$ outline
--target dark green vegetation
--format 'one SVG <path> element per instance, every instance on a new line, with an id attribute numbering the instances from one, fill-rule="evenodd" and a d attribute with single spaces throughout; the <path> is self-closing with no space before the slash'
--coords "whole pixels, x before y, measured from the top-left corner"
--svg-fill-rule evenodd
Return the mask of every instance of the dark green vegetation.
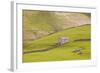
<path id="1" fill-rule="evenodd" d="M 23 52 L 35 50 L 37 50 L 42 49 L 40 50 L 47 48 L 52 47 L 52 45 L 58 41 L 59 37 L 64 36 L 64 37 L 68 37 L 70 40 L 70 42 L 62 45 L 54 49 L 48 51 L 42 52 L 37 52 L 33 53 L 23 54 L 23 62 L 34 62 L 49 61 L 55 61 L 70 60 L 83 60 L 90 59 L 91 57 L 91 52 L 90 47 L 91 49 L 90 40 L 80 41 L 81 40 L 77 41 L 73 41 L 79 39 L 90 39 L 91 35 L 90 37 L 90 24 L 86 24 L 88 25 L 83 25 L 78 27 L 62 30 L 64 31 L 60 31 L 51 35 L 43 37 L 39 39 L 32 41 L 29 43 L 24 43 Z M 79 48 L 83 48 L 82 53 L 84 54 L 79 55 L 75 53 L 72 53 L 73 49 L 74 50 Z"/>
<path id="2" fill-rule="evenodd" d="M 88 16 L 89 17 L 91 17 L 91 14 L 89 13 L 81 13 Z"/>

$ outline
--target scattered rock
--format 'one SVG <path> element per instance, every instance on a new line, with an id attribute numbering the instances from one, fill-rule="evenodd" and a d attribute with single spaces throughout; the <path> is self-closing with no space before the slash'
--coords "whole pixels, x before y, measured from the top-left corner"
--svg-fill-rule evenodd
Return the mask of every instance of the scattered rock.
<path id="1" fill-rule="evenodd" d="M 69 42 L 69 39 L 66 37 L 60 37 L 59 42 L 58 40 L 59 44 L 63 45 L 62 44 Z"/>
<path id="2" fill-rule="evenodd" d="M 79 54 L 79 55 L 83 53 L 82 50 L 84 48 L 78 48 L 80 49 L 76 49 L 71 52 L 78 54 Z"/>

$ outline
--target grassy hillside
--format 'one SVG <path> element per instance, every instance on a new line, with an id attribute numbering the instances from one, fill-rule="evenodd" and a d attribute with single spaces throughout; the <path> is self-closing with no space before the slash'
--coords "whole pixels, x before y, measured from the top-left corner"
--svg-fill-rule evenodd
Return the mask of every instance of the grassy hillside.
<path id="1" fill-rule="evenodd" d="M 86 24 L 90 24 L 91 20 L 90 22 L 90 16 L 89 18 L 86 14 L 88 13 L 83 13 L 67 12 L 62 12 L 46 11 L 41 11 L 27 10 L 23 10 L 23 28 L 24 42 L 25 42 L 37 39 L 46 36 L 44 35 L 48 35 L 52 33 L 60 31 L 67 28 L 74 27 L 75 27 Z"/>
<path id="2" fill-rule="evenodd" d="M 90 39 L 91 35 L 90 37 L 90 26 L 92 25 L 84 25 L 74 28 L 66 29 L 64 30 L 51 35 L 47 36 L 44 37 L 33 41 L 29 43 L 24 43 L 23 48 L 23 52 L 27 52 L 29 51 L 36 50 L 40 49 L 40 50 L 51 47 L 57 42 L 60 37 L 65 36 L 63 37 L 68 37 L 70 41 L 70 42 L 56 48 L 45 52 L 36 52 L 25 54 L 23 54 L 23 62 L 33 62 L 48 61 L 54 61 L 69 60 L 81 60 L 90 59 L 91 57 L 91 52 L 90 47 L 91 49 L 90 41 L 75 41 L 73 40 L 82 39 Z M 84 53 L 80 55 L 71 52 L 74 50 L 79 48 L 83 48 L 82 52 Z"/>

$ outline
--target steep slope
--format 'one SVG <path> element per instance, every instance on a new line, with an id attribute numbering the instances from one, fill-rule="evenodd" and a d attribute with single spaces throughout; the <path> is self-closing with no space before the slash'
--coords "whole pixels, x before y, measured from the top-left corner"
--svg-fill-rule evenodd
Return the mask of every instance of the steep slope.
<path id="1" fill-rule="evenodd" d="M 23 51 L 24 52 L 33 51 L 31 50 L 36 50 L 40 49 L 40 50 L 51 47 L 58 41 L 59 37 L 64 36 L 64 37 L 68 37 L 70 39 L 69 43 L 67 43 L 54 49 L 44 52 L 35 52 L 27 54 L 23 54 L 23 62 L 32 62 L 47 61 L 54 61 L 69 60 L 77 60 L 90 59 L 91 57 L 91 49 L 90 51 L 91 45 L 90 40 L 80 41 L 75 41 L 73 40 L 82 39 L 91 39 L 90 36 L 91 38 L 90 32 L 91 28 L 90 30 L 90 25 L 83 25 L 75 28 L 67 29 L 57 33 L 50 35 L 34 41 L 29 44 L 29 43 L 24 44 Z M 71 52 L 74 50 L 79 48 L 83 48 L 82 55 L 78 55 L 74 53 Z"/>
<path id="2" fill-rule="evenodd" d="M 88 24 L 86 25 L 84 25 L 74 28 L 67 29 L 57 33 L 55 33 L 51 35 L 49 35 L 39 39 L 31 41 L 32 42 L 27 45 L 27 43 L 25 44 L 24 42 L 24 49 L 27 50 L 25 49 L 29 50 L 34 49 L 39 49 L 40 48 L 41 50 L 43 44 L 44 49 L 46 46 L 48 46 L 47 47 L 54 44 L 55 43 L 56 43 L 59 38 L 63 36 L 68 37 L 70 40 L 71 41 L 75 40 L 80 39 L 90 38 L 91 37 L 90 32 L 91 32 L 90 25 Z M 50 45 L 46 45 L 46 44 L 48 44 Z M 38 47 L 38 45 L 39 45 L 39 46 Z M 40 47 L 40 45 L 41 45 L 41 46 Z"/>
<path id="3" fill-rule="evenodd" d="M 85 12 L 85 14 L 81 13 L 65 12 L 57 12 L 41 11 L 36 11 L 28 10 L 24 10 L 23 13 L 23 29 L 24 37 L 23 35 L 24 39 L 24 43 L 26 41 L 31 41 L 29 40 L 34 41 L 32 40 L 40 38 L 46 35 L 53 34 L 51 33 L 57 32 L 63 30 L 67 28 L 80 26 L 86 24 L 90 24 L 91 20 L 90 22 L 90 17 L 87 16 Z"/>

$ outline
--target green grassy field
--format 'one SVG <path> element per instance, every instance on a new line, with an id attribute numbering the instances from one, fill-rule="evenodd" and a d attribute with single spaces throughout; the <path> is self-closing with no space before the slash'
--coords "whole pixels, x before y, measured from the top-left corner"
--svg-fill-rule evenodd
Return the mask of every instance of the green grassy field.
<path id="1" fill-rule="evenodd" d="M 69 42 L 58 47 L 54 49 L 48 51 L 42 52 L 35 52 L 31 53 L 23 54 L 23 61 L 24 63 L 29 62 L 36 62 L 51 61 L 57 61 L 72 60 L 83 60 L 90 59 L 91 57 L 91 45 L 90 41 L 75 41 L 73 40 L 82 39 L 90 39 L 91 35 L 90 34 L 90 29 L 91 31 L 90 26 L 92 25 L 87 24 L 89 25 L 83 25 L 78 27 L 67 29 L 64 30 L 50 35 L 42 37 L 42 38 L 35 40 L 29 43 L 24 43 L 23 46 L 23 52 L 26 52 L 34 50 L 41 50 L 43 49 L 53 47 L 51 46 L 55 44 L 53 43 L 56 43 L 60 37 L 65 36 L 63 37 L 68 37 L 70 41 Z M 79 48 L 83 48 L 82 53 L 84 54 L 79 55 L 75 53 L 71 52 L 74 50 Z"/>
<path id="2" fill-rule="evenodd" d="M 24 43 L 27 42 L 25 43 L 32 41 L 30 40 L 35 40 L 39 38 L 41 38 L 47 35 L 57 32 L 61 31 L 68 28 L 80 26 L 86 24 L 91 24 L 90 17 L 91 19 L 91 14 L 87 13 L 78 13 L 74 12 L 76 13 L 72 12 L 63 12 L 55 11 L 57 12 L 53 11 L 46 11 L 30 10 L 23 10 L 22 14 L 23 14 L 23 37 Z"/>

